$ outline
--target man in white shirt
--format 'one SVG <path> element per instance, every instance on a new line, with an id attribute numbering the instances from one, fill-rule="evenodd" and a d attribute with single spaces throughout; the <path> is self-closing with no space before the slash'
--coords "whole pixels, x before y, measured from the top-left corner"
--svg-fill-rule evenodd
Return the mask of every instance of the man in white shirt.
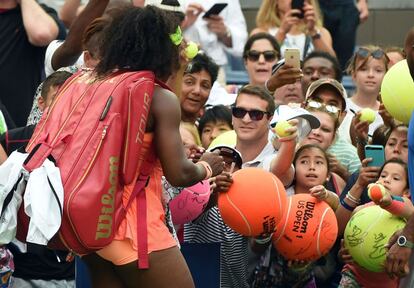
<path id="1" fill-rule="evenodd" d="M 186 12 L 186 18 L 183 24 L 183 28 L 186 39 L 199 43 L 202 49 L 221 67 L 225 66 L 228 62 L 226 52 L 237 57 L 242 57 L 243 48 L 248 36 L 246 22 L 238 0 L 225 0 L 221 1 L 213 0 L 180 0 L 181 5 L 183 6 Z M 228 4 L 218 15 L 212 15 L 207 18 L 203 18 L 204 12 L 208 11 L 212 6 L 219 2 Z"/>
<path id="2" fill-rule="evenodd" d="M 233 126 L 237 136 L 236 148 L 242 155 L 243 163 L 243 167 L 260 167 L 275 174 L 282 182 L 286 187 L 292 182 L 294 174 L 293 168 L 291 165 L 294 155 L 296 142 L 293 136 L 288 139 L 279 139 L 280 143 L 279 151 L 283 157 L 276 157 L 276 152 L 273 143 L 269 142 L 269 125 L 275 110 L 275 104 L 272 96 L 261 87 L 252 85 L 246 85 L 240 89 L 234 107 L 232 108 L 233 122 Z"/>

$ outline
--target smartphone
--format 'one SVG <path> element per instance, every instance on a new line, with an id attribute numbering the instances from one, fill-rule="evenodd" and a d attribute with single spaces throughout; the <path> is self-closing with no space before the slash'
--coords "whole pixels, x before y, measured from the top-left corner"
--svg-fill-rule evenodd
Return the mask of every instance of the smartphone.
<path id="1" fill-rule="evenodd" d="M 380 167 L 384 164 L 385 160 L 384 146 L 380 145 L 366 145 L 365 148 L 365 158 L 372 158 L 372 161 L 367 164 L 368 167 Z"/>
<path id="2" fill-rule="evenodd" d="M 292 0 L 291 5 L 291 9 L 294 9 L 301 10 L 301 13 L 297 14 L 293 14 L 299 18 L 303 18 L 304 16 L 303 10 L 304 2 L 306 0 Z"/>
<path id="3" fill-rule="evenodd" d="M 229 4 L 225 3 L 216 3 L 201 17 L 203 18 L 207 18 L 211 16 L 212 15 L 217 15 Z"/>
<path id="4" fill-rule="evenodd" d="M 295 68 L 300 68 L 300 53 L 299 49 L 293 48 L 287 48 L 284 53 L 285 62 L 286 64 Z"/>

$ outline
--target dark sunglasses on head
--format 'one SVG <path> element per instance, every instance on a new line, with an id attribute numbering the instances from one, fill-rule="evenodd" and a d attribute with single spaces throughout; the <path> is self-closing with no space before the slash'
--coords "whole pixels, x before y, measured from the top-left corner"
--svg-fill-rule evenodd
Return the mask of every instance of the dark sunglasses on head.
<path id="1" fill-rule="evenodd" d="M 245 56 L 251 61 L 255 62 L 259 60 L 260 56 L 261 55 L 263 54 L 265 61 L 270 62 L 272 62 L 276 60 L 278 54 L 277 53 L 275 50 L 259 51 L 254 50 L 251 50 L 247 51 Z"/>
<path id="2" fill-rule="evenodd" d="M 255 121 L 259 121 L 262 120 L 265 114 L 269 114 L 269 113 L 264 111 L 258 110 L 247 110 L 243 108 L 239 107 L 232 107 L 232 115 L 237 118 L 244 118 L 245 115 L 248 114 L 251 120 Z"/>
<path id="3" fill-rule="evenodd" d="M 357 53 L 358 56 L 362 58 L 366 58 L 370 56 L 371 56 L 376 59 L 380 59 L 383 57 L 384 57 L 388 60 L 389 60 L 387 55 L 386 54 L 382 49 L 378 49 L 371 51 L 365 48 L 359 48 L 356 53 Z"/>

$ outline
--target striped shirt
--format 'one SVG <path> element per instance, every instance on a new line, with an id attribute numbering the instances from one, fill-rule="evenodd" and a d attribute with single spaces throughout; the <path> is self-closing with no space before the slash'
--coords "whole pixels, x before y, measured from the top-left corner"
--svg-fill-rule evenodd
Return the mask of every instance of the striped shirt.
<path id="1" fill-rule="evenodd" d="M 357 150 L 353 145 L 346 141 L 340 136 L 338 135 L 336 141 L 328 148 L 327 152 L 334 155 L 337 159 L 347 170 L 351 174 L 360 170 L 361 162 L 358 155 Z"/>
<path id="2" fill-rule="evenodd" d="M 219 209 L 215 206 L 205 212 L 197 219 L 191 223 L 185 224 L 184 233 L 184 242 L 193 243 L 202 243 L 221 242 L 221 247 L 220 268 L 221 288 L 241 288 L 248 287 L 247 277 L 248 255 L 248 238 L 239 234 L 234 231 L 224 223 L 220 214 Z"/>

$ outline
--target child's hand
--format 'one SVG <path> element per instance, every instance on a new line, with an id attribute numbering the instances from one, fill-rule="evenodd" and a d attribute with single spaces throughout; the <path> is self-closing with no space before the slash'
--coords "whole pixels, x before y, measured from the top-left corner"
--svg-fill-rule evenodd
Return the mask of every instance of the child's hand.
<path id="1" fill-rule="evenodd" d="M 299 260 L 288 260 L 288 267 L 295 270 L 301 270 L 305 269 L 308 265 L 312 263 L 311 261 Z"/>
<path id="2" fill-rule="evenodd" d="M 292 126 L 288 128 L 284 131 L 289 135 L 278 139 L 280 143 L 281 142 L 285 142 L 295 140 L 297 139 L 297 130 L 298 130 L 297 126 L 299 122 L 297 119 L 292 119 L 287 122 Z"/>
<path id="3" fill-rule="evenodd" d="M 230 172 L 224 172 L 223 170 L 223 172 L 215 177 L 215 183 L 216 187 L 215 188 L 215 192 L 227 192 L 232 184 L 233 182 L 232 176 Z"/>
<path id="4" fill-rule="evenodd" d="M 314 197 L 320 201 L 321 201 L 325 200 L 328 196 L 328 192 L 329 193 L 326 188 L 322 185 L 318 185 L 309 189 L 310 193 L 310 195 Z"/>
<path id="5" fill-rule="evenodd" d="M 338 257 L 342 262 L 346 264 L 350 264 L 353 263 L 353 259 L 349 252 L 347 248 L 345 248 L 344 243 L 344 239 L 341 239 L 341 247 L 339 251 L 338 252 Z"/>

